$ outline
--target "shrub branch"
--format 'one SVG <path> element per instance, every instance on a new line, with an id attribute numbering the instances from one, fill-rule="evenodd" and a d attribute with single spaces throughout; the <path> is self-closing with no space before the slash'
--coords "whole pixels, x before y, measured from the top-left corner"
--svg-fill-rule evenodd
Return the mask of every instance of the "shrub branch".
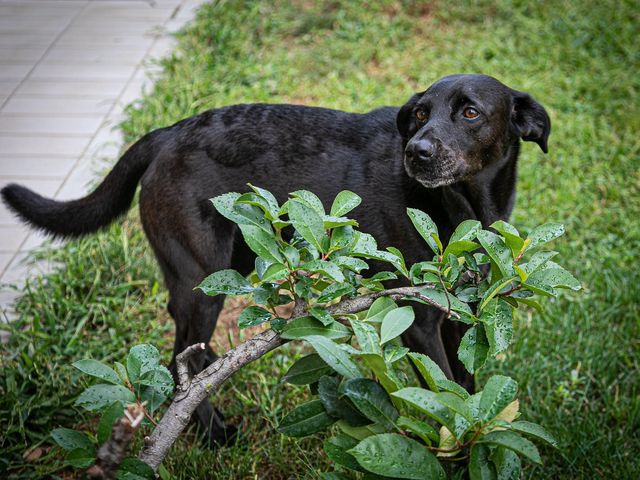
<path id="1" fill-rule="evenodd" d="M 138 457 L 156 471 L 173 444 L 187 425 L 197 406 L 211 393 L 218 390 L 225 381 L 244 366 L 258 359 L 287 342 L 275 330 L 269 329 L 259 334 L 229 351 L 198 374 L 190 377 L 187 366 L 188 357 L 201 350 L 204 344 L 197 344 L 189 347 L 176 358 L 180 385 L 179 392 L 150 436 L 145 439 L 145 445 Z M 460 318 L 457 314 L 436 303 L 421 293 L 425 286 L 419 287 L 403 287 L 381 291 L 342 301 L 329 307 L 328 310 L 332 315 L 351 314 L 366 310 L 380 297 L 389 297 L 395 300 L 401 300 L 414 297 L 441 310 L 454 318 Z M 292 318 L 303 316 L 305 312 L 304 303 L 297 300 Z"/>

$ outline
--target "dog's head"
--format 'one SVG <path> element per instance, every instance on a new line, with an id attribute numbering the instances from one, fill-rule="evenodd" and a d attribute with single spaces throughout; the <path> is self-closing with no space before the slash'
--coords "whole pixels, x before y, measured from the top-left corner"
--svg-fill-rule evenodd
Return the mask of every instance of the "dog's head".
<path id="1" fill-rule="evenodd" d="M 513 90 L 491 77 L 483 75 L 453 75 L 442 78 L 425 91 L 415 94 L 400 110 L 397 117 L 397 126 L 403 138 L 405 168 L 408 174 L 429 189 L 451 184 L 468 179 L 487 167 L 505 158 L 509 149 L 518 144 L 519 139 L 536 142 L 546 154 L 551 121 L 544 108 L 526 93 Z"/>

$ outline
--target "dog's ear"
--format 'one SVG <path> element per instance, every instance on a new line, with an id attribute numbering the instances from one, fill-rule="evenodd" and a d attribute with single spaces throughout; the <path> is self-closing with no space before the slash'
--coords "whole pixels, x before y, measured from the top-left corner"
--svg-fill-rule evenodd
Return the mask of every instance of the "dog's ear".
<path id="1" fill-rule="evenodd" d="M 415 125 L 415 122 L 413 116 L 413 110 L 416 104 L 425 92 L 420 92 L 414 94 L 400 109 L 397 115 L 396 120 L 397 127 L 403 139 L 408 140 L 413 133 L 411 127 Z"/>
<path id="2" fill-rule="evenodd" d="M 547 145 L 551 127 L 550 119 L 545 109 L 528 94 L 523 92 L 513 91 L 513 103 L 512 120 L 518 134 L 524 141 L 532 141 L 538 144 L 545 154 L 548 150 Z"/>

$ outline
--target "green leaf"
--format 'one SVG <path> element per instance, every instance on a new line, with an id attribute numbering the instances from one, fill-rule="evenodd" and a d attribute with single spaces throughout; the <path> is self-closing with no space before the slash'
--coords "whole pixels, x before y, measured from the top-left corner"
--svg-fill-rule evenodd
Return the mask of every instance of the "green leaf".
<path id="1" fill-rule="evenodd" d="M 299 267 L 301 270 L 305 270 L 312 273 L 321 273 L 332 280 L 340 283 L 344 282 L 345 278 L 340 268 L 332 262 L 323 260 L 314 260 L 304 264 Z"/>
<path id="2" fill-rule="evenodd" d="M 529 260 L 521 265 L 521 267 L 528 276 L 535 271 L 546 265 L 549 260 L 558 254 L 558 252 L 552 251 L 541 251 L 533 254 Z"/>
<path id="3" fill-rule="evenodd" d="M 85 433 L 67 428 L 56 428 L 50 434 L 55 443 L 63 449 L 69 451 L 79 449 L 91 450 L 96 448 L 90 438 Z"/>
<path id="4" fill-rule="evenodd" d="M 427 356 L 423 354 L 411 352 L 408 355 L 413 362 L 418 371 L 424 379 L 430 389 L 435 392 L 439 392 L 438 382 L 448 379 L 447 377 L 437 364 Z"/>
<path id="5" fill-rule="evenodd" d="M 128 380 L 128 375 L 125 366 L 119 362 L 114 362 L 115 371 L 116 371 L 121 381 L 120 383 L 125 384 Z"/>
<path id="6" fill-rule="evenodd" d="M 253 288 L 250 282 L 238 272 L 234 270 L 227 269 L 218 271 L 208 276 L 196 287 L 202 290 L 206 295 L 213 296 L 220 294 L 241 295 L 253 292 Z"/>
<path id="7" fill-rule="evenodd" d="M 269 261 L 283 263 L 285 260 L 279 250 L 278 244 L 274 236 L 252 225 L 238 225 L 241 231 L 245 242 L 254 253 Z"/>
<path id="8" fill-rule="evenodd" d="M 249 183 L 248 185 L 254 192 L 265 200 L 269 219 L 272 220 L 278 217 L 279 206 L 277 201 L 273 194 L 267 190 L 253 185 Z"/>
<path id="9" fill-rule="evenodd" d="M 399 307 L 391 298 L 387 297 L 380 297 L 374 301 L 367 312 L 365 319 L 369 322 L 377 323 L 382 321 L 388 312 Z"/>
<path id="10" fill-rule="evenodd" d="M 329 325 L 325 325 L 316 318 L 308 317 L 300 317 L 288 322 L 284 327 L 281 334 L 282 338 L 291 340 L 303 338 L 312 335 L 335 339 L 344 338 L 351 336 L 351 331 L 345 326 L 338 322 L 333 322 Z"/>
<path id="11" fill-rule="evenodd" d="M 323 360 L 337 372 L 347 378 L 357 378 L 362 376 L 358 367 L 353 361 L 348 353 L 341 349 L 336 343 L 329 339 L 318 335 L 310 335 L 303 338 L 313 347 Z"/>
<path id="12" fill-rule="evenodd" d="M 467 240 L 459 240 L 455 242 L 449 243 L 444 252 L 443 256 L 446 258 L 450 255 L 459 256 L 464 252 L 471 252 L 479 248 L 480 245 L 478 243 Z"/>
<path id="13" fill-rule="evenodd" d="M 240 216 L 241 220 L 237 225 L 250 225 L 258 228 L 269 235 L 273 235 L 273 230 L 270 222 L 266 217 L 264 212 L 266 209 L 264 202 L 260 198 L 253 194 L 244 194 L 236 199 L 236 204 L 234 207 L 234 213 Z"/>
<path id="14" fill-rule="evenodd" d="M 216 209 L 221 215 L 235 223 L 240 224 L 246 221 L 246 219 L 237 213 L 234 208 L 235 206 L 235 201 L 242 195 L 236 192 L 230 192 L 210 199 Z"/>
<path id="15" fill-rule="evenodd" d="M 496 264 L 502 275 L 506 277 L 516 275 L 512 265 L 513 261 L 512 255 L 510 250 L 502 239 L 497 235 L 489 231 L 481 230 L 477 234 L 477 238 L 482 246 L 487 252 L 492 261 Z"/>
<path id="16" fill-rule="evenodd" d="M 339 217 L 327 215 L 322 216 L 323 222 L 323 226 L 325 230 L 327 230 L 339 227 L 350 226 L 359 226 L 358 221 L 344 217 Z"/>
<path id="17" fill-rule="evenodd" d="M 537 449 L 533 443 L 514 432 L 506 430 L 501 431 L 493 431 L 481 437 L 478 441 L 478 443 L 489 443 L 502 446 L 528 458 L 535 463 L 542 464 L 541 458 Z"/>
<path id="18" fill-rule="evenodd" d="M 341 382 L 340 377 L 334 376 L 328 376 L 324 375 L 318 382 L 318 394 L 324 406 L 327 413 L 332 417 L 346 421 L 350 426 L 362 426 L 372 423 L 369 419 L 363 416 L 355 407 L 348 398 L 340 395 L 338 389 Z"/>
<path id="19" fill-rule="evenodd" d="M 460 415 L 471 423 L 475 422 L 474 421 L 473 416 L 470 409 L 465 403 L 464 399 L 457 395 L 453 393 L 449 392 L 438 392 L 436 396 L 437 401 L 448 408 L 452 411 Z"/>
<path id="20" fill-rule="evenodd" d="M 555 288 L 565 288 L 577 291 L 582 288 L 580 282 L 570 273 L 554 262 L 548 261 L 545 267 L 530 274 L 527 280 L 527 285 L 537 285 L 547 286 Z"/>
<path id="21" fill-rule="evenodd" d="M 454 416 L 453 412 L 439 401 L 435 392 L 415 387 L 408 387 L 392 393 L 391 395 L 401 399 L 417 408 L 453 432 L 455 429 Z"/>
<path id="22" fill-rule="evenodd" d="M 467 330 L 460 343 L 457 354 L 460 361 L 464 364 L 466 369 L 471 373 L 473 373 L 483 366 L 486 360 L 490 347 L 487 339 L 485 330 L 483 324 L 477 324 Z"/>
<path id="23" fill-rule="evenodd" d="M 356 231 L 358 232 L 354 232 L 354 238 L 355 242 L 352 247 L 351 252 L 354 255 L 359 255 L 363 256 L 374 255 L 377 251 L 377 243 L 372 235 L 362 232 Z"/>
<path id="24" fill-rule="evenodd" d="M 358 355 L 373 372 L 385 390 L 389 393 L 393 392 L 403 387 L 403 384 L 389 364 L 387 364 L 381 355 L 376 353 L 362 353 Z"/>
<path id="25" fill-rule="evenodd" d="M 379 272 L 374 275 L 367 280 L 369 280 L 377 282 L 381 282 L 391 280 L 397 279 L 399 277 L 392 272 L 386 271 L 382 271 L 384 272 Z"/>
<path id="26" fill-rule="evenodd" d="M 498 375 L 493 375 L 487 382 L 482 392 L 479 407 L 479 412 L 480 418 L 484 421 L 488 421 L 494 418 L 516 398 L 518 387 L 517 383 L 509 377 Z"/>
<path id="27" fill-rule="evenodd" d="M 119 402 L 124 406 L 135 403 L 136 399 L 133 393 L 125 387 L 120 385 L 115 385 L 100 384 L 91 386 L 84 390 L 74 403 L 74 405 L 79 406 L 89 411 L 96 411 L 101 410 L 115 402 Z"/>
<path id="28" fill-rule="evenodd" d="M 401 359 L 409 352 L 408 348 L 393 344 L 387 344 L 384 348 L 384 359 L 388 364 L 392 364 Z"/>
<path id="29" fill-rule="evenodd" d="M 391 262 L 406 278 L 409 274 L 404 257 L 400 250 L 394 247 L 387 247 L 388 251 L 398 259 Z"/>
<path id="30" fill-rule="evenodd" d="M 547 223 L 533 229 L 529 234 L 528 238 L 530 241 L 529 248 L 533 248 L 540 245 L 547 243 L 564 234 L 565 230 L 563 224 L 553 223 Z"/>
<path id="31" fill-rule="evenodd" d="M 382 352 L 379 345 L 380 338 L 375 328 L 370 324 L 366 322 L 358 320 L 351 320 L 350 322 L 361 350 L 366 353 L 374 353 L 381 354 Z"/>
<path id="32" fill-rule="evenodd" d="M 397 411 L 391 402 L 387 393 L 377 382 L 366 378 L 357 378 L 348 381 L 341 386 L 340 391 L 350 399 L 359 411 L 373 422 L 381 424 L 385 429 L 390 430 L 395 429 L 395 421 L 399 415 Z"/>
<path id="33" fill-rule="evenodd" d="M 434 442 L 438 442 L 439 438 L 438 432 L 431 426 L 425 422 L 412 418 L 401 416 L 396 420 L 396 425 L 403 430 L 407 430 L 421 438 L 427 445 L 431 445 Z"/>
<path id="34" fill-rule="evenodd" d="M 477 232 L 481 229 L 481 223 L 477 220 L 465 220 L 458 225 L 449 240 L 449 244 L 454 243 L 458 241 L 469 241 L 473 240 L 476 236 Z"/>
<path id="35" fill-rule="evenodd" d="M 130 457 L 123 460 L 118 469 L 117 476 L 117 480 L 153 480 L 156 478 L 155 473 L 149 465 L 139 459 Z"/>
<path id="36" fill-rule="evenodd" d="M 238 326 L 242 329 L 259 325 L 265 322 L 270 321 L 274 314 L 261 307 L 257 306 L 249 306 L 243 310 L 238 319 Z"/>
<path id="37" fill-rule="evenodd" d="M 319 380 L 320 378 L 333 372 L 333 369 L 323 361 L 319 355 L 314 353 L 301 358 L 292 365 L 284 376 L 282 381 L 297 385 L 305 385 L 313 383 Z"/>
<path id="38" fill-rule="evenodd" d="M 263 273 L 260 279 L 265 282 L 280 280 L 287 277 L 289 273 L 289 269 L 283 264 L 278 262 L 270 265 Z"/>
<path id="39" fill-rule="evenodd" d="M 333 317 L 326 309 L 319 307 L 314 307 L 309 310 L 310 314 L 324 325 L 327 326 L 333 324 L 335 321 Z"/>
<path id="40" fill-rule="evenodd" d="M 526 421 L 515 421 L 517 422 L 512 422 L 509 428 L 516 431 L 532 436 L 544 441 L 554 447 L 557 447 L 557 442 L 554 437 L 550 434 L 541 426 L 537 424 Z"/>
<path id="41" fill-rule="evenodd" d="M 505 242 L 510 249 L 512 253 L 513 258 L 516 258 L 523 248 L 525 241 L 521 238 L 517 228 L 502 220 L 498 220 L 490 226 L 500 233 L 504 238 Z"/>
<path id="42" fill-rule="evenodd" d="M 330 245 L 330 249 L 333 251 L 349 248 L 355 240 L 354 229 L 350 226 L 343 226 L 334 228 L 331 233 Z"/>
<path id="43" fill-rule="evenodd" d="M 138 377 L 149 371 L 160 365 L 160 354 L 155 346 L 148 344 L 140 344 L 131 348 L 127 358 L 127 369 L 132 382 L 137 381 Z M 135 378 L 131 371 L 130 364 L 138 374 Z"/>
<path id="44" fill-rule="evenodd" d="M 124 415 L 124 408 L 120 402 L 114 402 L 111 406 L 106 409 L 101 416 L 97 431 L 97 436 L 98 444 L 101 445 L 107 441 L 111 436 L 113 424 Z"/>
<path id="45" fill-rule="evenodd" d="M 311 208 L 304 204 L 297 201 L 289 201 L 289 217 L 295 229 L 305 240 L 319 251 L 324 252 L 322 245 L 322 239 L 324 235 L 324 229 L 322 217 Z"/>
<path id="46" fill-rule="evenodd" d="M 336 436 L 328 438 L 324 441 L 323 448 L 330 460 L 349 469 L 362 472 L 367 472 L 358 463 L 356 459 L 346 451 L 353 448 L 358 444 L 358 440 L 344 434 L 340 434 Z"/>
<path id="47" fill-rule="evenodd" d="M 380 343 L 383 344 L 397 337 L 410 327 L 414 320 L 415 316 L 412 307 L 406 306 L 392 310 L 387 313 L 382 321 L 380 334 L 381 338 Z"/>
<path id="48" fill-rule="evenodd" d="M 499 293 L 508 286 L 513 287 L 520 279 L 518 275 L 515 275 L 498 281 L 491 285 L 483 295 L 480 302 L 478 309 L 483 310 L 488 303 Z"/>
<path id="49" fill-rule="evenodd" d="M 355 457 L 359 464 L 367 470 L 378 475 L 395 478 L 420 480 L 429 479 L 445 479 L 444 470 L 434 455 L 422 445 L 416 441 L 398 434 L 388 433 L 371 436 L 366 438 L 347 452 Z"/>
<path id="50" fill-rule="evenodd" d="M 85 359 L 74 362 L 72 366 L 86 374 L 103 380 L 116 385 L 123 385 L 123 382 L 115 371 L 108 366 L 94 359 Z"/>
<path id="51" fill-rule="evenodd" d="M 293 437 L 304 437 L 323 430 L 335 423 L 335 419 L 328 415 L 324 408 L 323 403 L 319 400 L 312 400 L 312 401 L 301 404 L 284 417 L 277 428 L 277 431 L 286 436 Z"/>
<path id="52" fill-rule="evenodd" d="M 490 347 L 488 354 L 494 356 L 506 350 L 509 346 L 513 337 L 513 309 L 509 304 L 502 299 L 492 300 L 485 308 L 480 316 L 480 320 L 484 325 L 487 339 Z"/>
<path id="53" fill-rule="evenodd" d="M 490 460 L 490 449 L 485 444 L 474 444 L 471 449 L 469 467 L 469 476 L 470 480 L 497 480 L 497 475 L 495 467 Z"/>
<path id="54" fill-rule="evenodd" d="M 140 377 L 139 384 L 151 387 L 162 393 L 164 396 L 168 396 L 173 392 L 174 384 L 172 375 L 166 367 L 159 365 L 150 370 L 148 370 Z"/>
<path id="55" fill-rule="evenodd" d="M 423 238 L 432 251 L 437 254 L 441 254 L 441 249 L 434 237 L 438 235 L 438 230 L 436 225 L 430 217 L 425 213 L 419 210 L 411 208 L 407 208 L 408 215 L 414 226 L 418 232 Z"/>
<path id="56" fill-rule="evenodd" d="M 543 312 L 542 307 L 537 301 L 525 298 L 518 298 L 517 300 L 518 304 L 523 304 L 529 307 L 534 309 L 539 313 L 541 314 Z"/>
<path id="57" fill-rule="evenodd" d="M 336 424 L 340 429 L 343 432 L 350 436 L 359 440 L 362 440 L 367 437 L 381 433 L 384 433 L 384 430 L 381 425 L 375 424 L 371 424 L 363 426 L 357 427 L 350 426 L 349 424 L 342 420 L 339 420 Z"/>
<path id="58" fill-rule="evenodd" d="M 336 196 L 334 200 L 330 211 L 330 215 L 339 217 L 346 214 L 355 208 L 361 203 L 362 199 L 356 194 L 352 192 L 347 190 L 343 190 Z"/>
<path id="59" fill-rule="evenodd" d="M 469 398 L 469 393 L 461 386 L 455 382 L 451 380 L 444 378 L 446 379 L 438 380 L 438 386 L 441 390 L 453 393 L 462 398 L 465 399 Z"/>
<path id="60" fill-rule="evenodd" d="M 295 268 L 299 265 L 300 261 L 300 252 L 293 246 L 288 245 L 284 248 L 283 253 L 287 260 L 287 262 L 291 268 Z"/>
<path id="61" fill-rule="evenodd" d="M 364 261 L 360 259 L 351 257 L 343 256 L 338 256 L 340 257 L 333 258 L 333 262 L 337 265 L 341 267 L 346 268 L 356 273 L 369 268 L 368 264 Z"/>
<path id="62" fill-rule="evenodd" d="M 289 194 L 300 203 L 310 208 L 321 217 L 325 215 L 324 207 L 320 199 L 313 193 L 309 191 L 305 190 L 299 190 Z"/>
<path id="63" fill-rule="evenodd" d="M 96 459 L 96 454 L 95 447 L 91 446 L 93 447 L 89 450 L 85 449 L 74 449 L 67 455 L 65 459 L 67 464 L 75 468 L 82 469 L 89 467 Z"/>
<path id="64" fill-rule="evenodd" d="M 354 292 L 354 287 L 347 283 L 333 283 L 328 286 L 324 289 L 320 295 L 317 300 L 318 303 L 326 303 L 345 295 L 348 295 Z"/>
<path id="65" fill-rule="evenodd" d="M 520 480 L 521 463 L 520 459 L 516 453 L 503 447 L 498 447 L 494 449 L 491 459 L 496 467 L 497 475 L 497 480 Z"/>

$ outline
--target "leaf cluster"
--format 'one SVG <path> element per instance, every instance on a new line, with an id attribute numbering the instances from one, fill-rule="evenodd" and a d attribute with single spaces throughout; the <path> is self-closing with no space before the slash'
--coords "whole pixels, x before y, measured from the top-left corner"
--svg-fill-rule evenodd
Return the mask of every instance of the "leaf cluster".
<path id="1" fill-rule="evenodd" d="M 522 236 L 514 226 L 499 220 L 487 230 L 476 220 L 461 222 L 445 246 L 434 223 L 425 212 L 409 208 L 406 213 L 431 252 L 429 259 L 407 266 L 402 252 L 392 247 L 381 250 L 372 236 L 357 230 L 357 222 L 345 216 L 361 202 L 359 196 L 344 190 L 335 199 L 328 214 L 319 198 L 309 191 L 295 191 L 281 207 L 269 191 L 250 185 L 252 193 L 230 193 L 211 199 L 220 214 L 237 224 L 248 246 L 256 253 L 255 274 L 248 279 L 230 269 L 211 274 L 198 287 L 207 294 L 249 295 L 256 303 L 243 311 L 238 320 L 241 328 L 269 322 L 285 339 L 305 341 L 316 351 L 293 364 L 283 379 L 296 385 L 308 385 L 317 398 L 298 406 L 283 418 L 277 430 L 291 437 L 305 437 L 336 425 L 341 433 L 324 441 L 324 451 L 339 469 L 325 478 L 346 478 L 350 475 L 371 474 L 394 478 L 445 478 L 442 463 L 467 460 L 471 479 L 518 478 L 521 457 L 540 463 L 538 451 L 529 438 L 556 443 L 541 426 L 518 420 L 517 382 L 501 375 L 491 377 L 482 391 L 472 395 L 447 377 L 430 358 L 404 348 L 398 338 L 415 321 L 412 306 L 400 306 L 385 294 L 385 281 L 400 279 L 418 292 L 402 299 L 433 305 L 447 313 L 449 319 L 469 324 L 457 354 L 471 374 L 483 366 L 487 358 L 506 351 L 514 337 L 513 316 L 514 308 L 540 308 L 540 299 L 558 296 L 558 289 L 580 290 L 580 282 L 551 259 L 557 254 L 540 248 L 565 232 L 560 224 L 545 224 Z M 374 292 L 381 296 L 364 312 L 336 314 L 335 303 Z M 276 307 L 292 303 L 302 307 L 303 315 L 286 320 L 277 314 Z M 420 373 L 428 388 L 413 387 L 404 373 L 407 361 Z M 366 277 L 369 259 L 387 263 L 389 270 Z"/>
<path id="2" fill-rule="evenodd" d="M 110 438 L 113 425 L 123 416 L 126 405 L 137 404 L 145 413 L 144 423 L 154 423 L 152 415 L 158 408 L 172 393 L 174 389 L 173 379 L 168 369 L 160 364 L 160 354 L 154 346 L 147 344 L 140 344 L 131 348 L 124 363 L 115 362 L 113 368 L 100 361 L 92 359 L 85 359 L 74 362 L 73 366 L 85 374 L 101 381 L 87 387 L 75 401 L 75 405 L 87 411 L 99 413 L 101 416 L 95 436 L 67 428 L 56 428 L 51 433 L 51 437 L 57 445 L 67 452 L 65 461 L 71 466 L 77 468 L 87 468 L 96 461 L 97 448 Z M 155 474 L 148 465 L 134 458 L 127 458 L 119 467 L 118 478 L 136 479 L 147 478 L 155 478 Z"/>

